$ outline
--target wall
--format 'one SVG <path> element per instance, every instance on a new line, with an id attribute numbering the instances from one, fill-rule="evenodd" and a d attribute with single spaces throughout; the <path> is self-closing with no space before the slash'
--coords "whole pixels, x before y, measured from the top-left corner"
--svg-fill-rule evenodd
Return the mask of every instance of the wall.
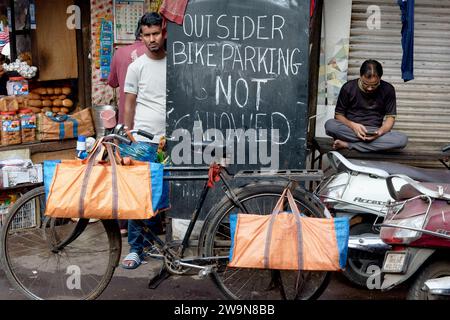
<path id="1" fill-rule="evenodd" d="M 113 18 L 113 0 L 91 0 L 91 34 L 92 40 L 91 45 L 92 45 L 91 49 L 92 61 L 91 66 L 92 70 L 92 106 L 112 103 L 114 99 L 114 92 L 112 88 L 106 84 L 106 82 L 100 80 L 100 70 L 96 59 L 98 58 L 99 42 L 99 28 L 102 18 L 108 19 L 108 20 Z"/>
<path id="2" fill-rule="evenodd" d="M 316 124 L 316 136 L 321 137 L 326 136 L 324 129 L 324 123 L 334 116 L 334 110 L 337 98 L 341 87 L 347 80 L 348 59 L 349 51 L 349 43 L 351 16 L 352 0 L 324 0 L 322 32 L 321 63 L 319 78 L 318 100 Z"/>
<path id="3" fill-rule="evenodd" d="M 100 71 L 98 63 L 95 63 L 99 53 L 99 27 L 102 18 L 113 20 L 113 0 L 91 0 L 91 29 L 92 45 L 91 50 L 93 59 L 91 64 L 92 68 L 92 105 L 116 104 L 116 96 L 113 89 L 106 84 L 106 82 L 100 80 Z M 161 4 L 162 0 L 146 0 L 146 6 L 150 12 L 158 8 Z"/>

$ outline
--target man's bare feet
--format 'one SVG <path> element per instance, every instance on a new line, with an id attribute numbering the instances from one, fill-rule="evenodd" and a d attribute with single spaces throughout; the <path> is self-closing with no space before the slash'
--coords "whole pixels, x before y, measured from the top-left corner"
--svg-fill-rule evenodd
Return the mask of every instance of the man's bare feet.
<path id="1" fill-rule="evenodd" d="M 348 147 L 348 143 L 344 141 L 340 140 L 335 140 L 333 144 L 333 149 L 336 150 L 343 149 L 347 149 Z"/>

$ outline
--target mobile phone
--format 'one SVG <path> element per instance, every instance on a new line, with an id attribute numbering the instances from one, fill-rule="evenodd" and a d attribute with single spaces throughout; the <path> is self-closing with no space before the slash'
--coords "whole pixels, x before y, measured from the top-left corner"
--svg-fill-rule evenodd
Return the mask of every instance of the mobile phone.
<path id="1" fill-rule="evenodd" d="M 369 136 L 373 136 L 377 135 L 377 131 L 367 131 L 366 135 Z"/>

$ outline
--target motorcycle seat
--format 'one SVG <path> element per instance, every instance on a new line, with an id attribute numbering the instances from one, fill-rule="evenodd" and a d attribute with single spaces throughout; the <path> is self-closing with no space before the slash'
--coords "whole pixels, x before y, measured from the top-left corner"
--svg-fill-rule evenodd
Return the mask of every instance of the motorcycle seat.
<path id="1" fill-rule="evenodd" d="M 400 201 L 406 200 L 420 195 L 423 195 L 424 193 L 418 190 L 413 186 L 410 184 L 404 184 L 396 194 L 395 200 Z M 420 183 L 420 185 L 426 188 L 435 192 L 438 192 L 438 185 L 431 183 Z M 443 188 L 444 192 L 450 192 L 450 184 L 438 184 Z M 433 197 L 434 194 L 424 194 Z"/>
<path id="2" fill-rule="evenodd" d="M 395 174 L 399 174 L 407 176 L 414 180 L 421 182 L 440 183 L 450 183 L 450 170 L 446 169 L 430 169 L 420 168 L 402 164 L 389 162 L 377 161 L 355 160 L 350 160 L 350 162 L 358 166 L 365 167 L 371 167 L 380 169 L 385 171 L 389 173 L 390 175 Z"/>
<path id="3" fill-rule="evenodd" d="M 423 195 L 428 196 L 435 199 L 441 199 L 450 201 L 450 184 L 434 183 L 420 183 L 413 180 L 409 177 L 404 175 L 399 175 L 395 174 L 390 176 L 386 179 L 388 190 L 392 198 L 397 201 L 401 201 L 409 199 L 418 196 Z M 395 178 L 399 178 L 405 182 L 397 192 L 392 181 Z"/>

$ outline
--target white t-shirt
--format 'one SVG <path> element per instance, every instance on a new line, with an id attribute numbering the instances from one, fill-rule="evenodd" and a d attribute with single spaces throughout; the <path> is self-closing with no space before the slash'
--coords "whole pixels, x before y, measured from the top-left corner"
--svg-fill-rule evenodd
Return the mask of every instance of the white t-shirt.
<path id="1" fill-rule="evenodd" d="M 129 65 L 125 81 L 124 90 L 125 93 L 137 94 L 137 102 L 134 120 L 134 129 L 141 129 L 156 135 L 152 142 L 159 143 L 160 137 L 165 135 L 166 125 L 166 58 L 159 60 L 150 59 L 145 53 Z M 142 136 L 137 135 L 135 140 L 142 141 L 150 141 Z"/>

